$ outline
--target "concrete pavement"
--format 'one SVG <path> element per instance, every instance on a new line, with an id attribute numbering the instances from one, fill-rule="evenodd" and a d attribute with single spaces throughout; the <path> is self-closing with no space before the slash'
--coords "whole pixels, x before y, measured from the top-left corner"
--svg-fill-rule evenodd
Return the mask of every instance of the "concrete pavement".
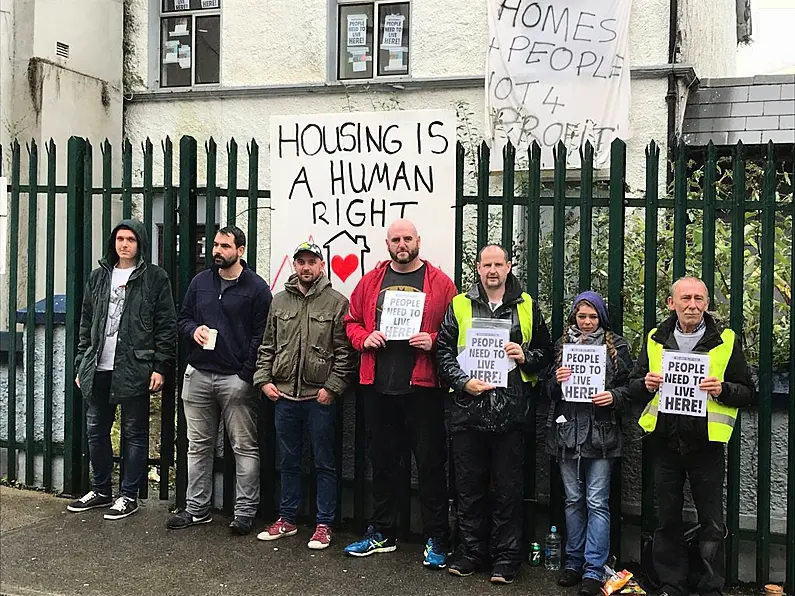
<path id="1" fill-rule="evenodd" d="M 313 529 L 301 525 L 298 536 L 268 543 L 256 540 L 255 536 L 233 537 L 227 534 L 228 519 L 217 513 L 212 524 L 176 531 L 166 531 L 167 503 L 151 499 L 143 503 L 139 512 L 123 521 L 104 521 L 102 509 L 79 514 L 66 512 L 67 500 L 43 493 L 0 487 L 0 594 L 11 596 L 107 596 L 113 594 L 179 596 L 306 595 L 437 595 L 464 596 L 494 593 L 531 596 L 576 594 L 576 589 L 561 589 L 555 584 L 556 574 L 525 565 L 514 585 L 491 585 L 485 573 L 462 579 L 421 567 L 422 545 L 401 543 L 397 552 L 356 559 L 344 556 L 341 548 L 353 536 L 336 533 L 331 548 L 317 553 L 305 547 Z"/>

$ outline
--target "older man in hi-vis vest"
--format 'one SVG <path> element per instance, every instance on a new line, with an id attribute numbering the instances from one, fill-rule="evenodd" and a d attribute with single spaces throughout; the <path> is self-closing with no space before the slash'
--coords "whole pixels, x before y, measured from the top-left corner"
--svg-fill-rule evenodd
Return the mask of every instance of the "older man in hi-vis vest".
<path id="1" fill-rule="evenodd" d="M 661 596 L 687 596 L 692 590 L 702 596 L 721 596 L 725 581 L 723 490 L 725 467 L 725 445 L 730 439 L 739 408 L 751 404 L 756 394 L 742 349 L 740 338 L 733 330 L 724 327 L 707 312 L 709 297 L 705 284 L 699 278 L 685 277 L 674 282 L 667 302 L 672 314 L 648 334 L 628 385 L 617 390 L 630 399 L 646 405 L 638 423 L 649 434 L 653 455 L 655 488 L 658 510 L 658 525 L 653 542 L 653 562 L 662 586 Z M 709 354 L 709 370 L 698 386 L 707 394 L 706 415 L 665 413 L 660 410 L 660 389 L 663 384 L 663 354 L 665 350 Z M 701 563 L 699 570 L 689 569 L 688 550 L 685 543 L 682 515 L 685 476 L 689 481 L 699 521 L 698 539 Z M 688 585 L 688 575 L 698 578 L 696 585 Z"/>

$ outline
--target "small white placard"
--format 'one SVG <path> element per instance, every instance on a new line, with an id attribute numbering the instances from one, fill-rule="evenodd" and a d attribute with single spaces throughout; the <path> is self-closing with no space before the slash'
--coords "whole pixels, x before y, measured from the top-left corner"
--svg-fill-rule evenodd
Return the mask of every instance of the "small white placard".
<path id="1" fill-rule="evenodd" d="M 505 345 L 509 340 L 509 331 L 504 329 L 470 328 L 467 332 L 465 350 L 458 355 L 458 361 L 465 373 L 469 376 L 490 384 L 496 387 L 507 387 L 508 374 L 512 367 L 512 362 L 505 352 Z"/>
<path id="2" fill-rule="evenodd" d="M 175 10 L 189 10 L 190 8 L 190 0 L 175 0 L 174 3 Z"/>
<path id="3" fill-rule="evenodd" d="M 201 5 L 203 9 L 209 9 L 218 8 L 219 6 L 219 0 L 201 0 Z"/>
<path id="4" fill-rule="evenodd" d="M 385 50 L 390 49 L 394 49 L 402 46 L 403 27 L 405 16 L 398 14 L 387 15 L 384 20 L 383 34 L 381 48 Z"/>
<path id="5" fill-rule="evenodd" d="M 702 380 L 708 375 L 709 367 L 709 355 L 671 350 L 663 351 L 662 368 L 663 381 L 659 391 L 659 412 L 663 413 L 701 417 L 707 417 L 707 393 L 698 387 Z"/>
<path id="6" fill-rule="evenodd" d="M 367 14 L 353 14 L 347 16 L 347 46 L 366 46 Z"/>
<path id="7" fill-rule="evenodd" d="M 426 295 L 421 292 L 387 290 L 384 294 L 380 323 L 380 329 L 385 335 L 388 340 L 407 340 L 412 336 L 419 333 Z"/>
<path id="8" fill-rule="evenodd" d="M 561 384 L 563 400 L 573 402 L 591 402 L 592 396 L 604 390 L 605 382 L 606 346 L 600 345 L 563 344 L 561 366 L 570 368 L 572 372 L 570 377 Z"/>

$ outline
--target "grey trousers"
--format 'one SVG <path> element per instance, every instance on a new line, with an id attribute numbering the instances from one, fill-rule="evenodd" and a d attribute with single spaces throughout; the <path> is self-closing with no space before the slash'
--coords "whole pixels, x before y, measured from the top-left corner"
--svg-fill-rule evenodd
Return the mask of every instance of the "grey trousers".
<path id="1" fill-rule="evenodd" d="M 219 422 L 221 415 L 234 453 L 236 469 L 236 500 L 234 510 L 234 515 L 254 517 L 257 511 L 260 497 L 260 469 L 257 427 L 259 404 L 256 388 L 235 375 L 224 375 L 201 371 L 188 365 L 184 375 L 182 397 L 187 426 L 189 445 L 187 457 L 188 463 L 188 482 L 186 500 L 186 511 L 195 516 L 204 516 L 210 510 L 213 481 L 213 467 Z"/>

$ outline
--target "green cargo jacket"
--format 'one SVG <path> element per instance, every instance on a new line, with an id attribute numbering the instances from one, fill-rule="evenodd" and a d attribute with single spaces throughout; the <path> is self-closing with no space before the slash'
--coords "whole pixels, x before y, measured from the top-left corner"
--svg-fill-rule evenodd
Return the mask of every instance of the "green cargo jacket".
<path id="1" fill-rule="evenodd" d="M 358 369 L 358 355 L 350 345 L 342 323 L 349 306 L 348 299 L 332 288 L 327 276 L 322 274 L 305 296 L 298 287 L 298 277 L 294 273 L 285 284 L 285 290 L 277 294 L 272 301 L 266 327 L 258 353 L 257 368 L 253 380 L 256 387 L 261 390 L 262 386 L 272 382 L 283 393 L 294 398 L 305 399 L 315 397 L 320 389 L 324 388 L 336 396 L 340 396 L 352 381 Z"/>
<path id="2" fill-rule="evenodd" d="M 115 249 L 115 234 L 120 227 L 131 229 L 138 238 L 138 263 L 127 284 L 125 300 L 118 333 L 111 387 L 110 403 L 118 403 L 133 399 L 148 399 L 151 374 L 155 372 L 165 375 L 172 366 L 176 353 L 177 330 L 175 306 L 168 275 L 162 268 L 147 262 L 148 238 L 143 224 L 137 220 L 124 220 L 115 227 L 109 236 L 106 257 L 99 261 L 100 266 L 91 272 L 84 294 L 75 367 L 83 395 L 88 400 L 92 399 L 94 377 L 99 356 L 104 347 L 112 271 L 119 259 Z"/>

